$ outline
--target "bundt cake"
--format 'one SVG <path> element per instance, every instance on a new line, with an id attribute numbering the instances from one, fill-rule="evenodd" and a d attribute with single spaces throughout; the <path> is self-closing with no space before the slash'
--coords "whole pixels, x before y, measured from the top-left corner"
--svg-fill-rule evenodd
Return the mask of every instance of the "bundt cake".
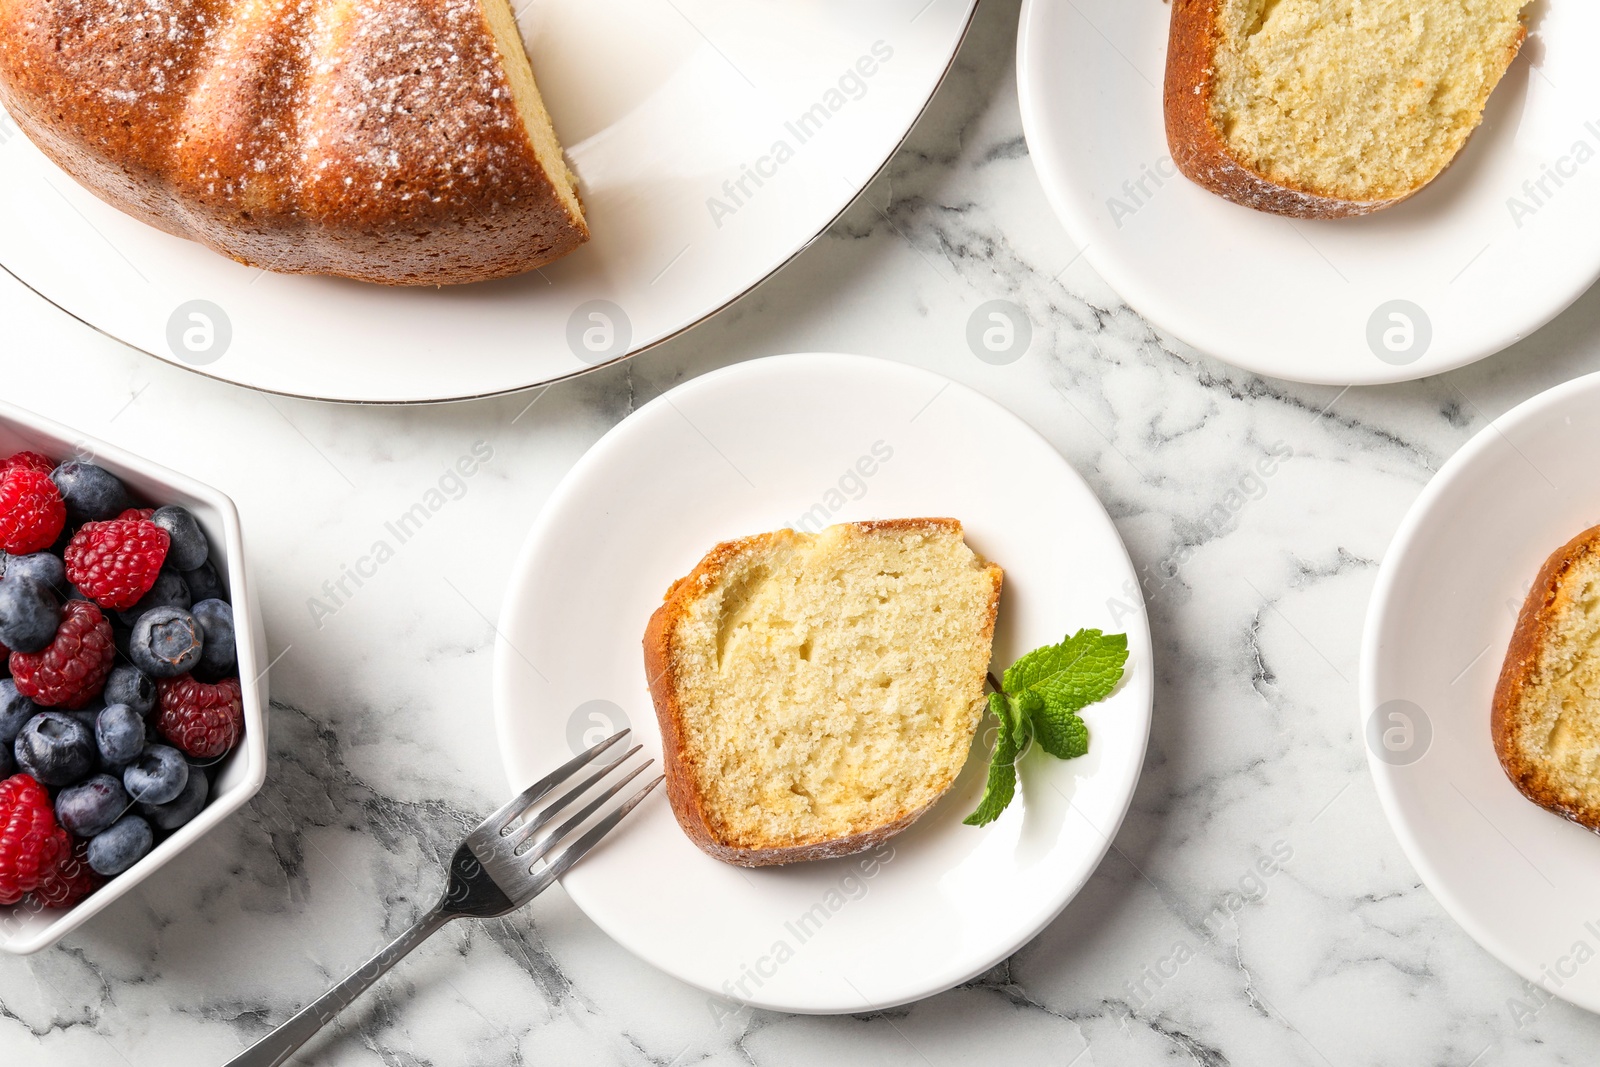
<path id="1" fill-rule="evenodd" d="M 105 201 L 163 230 L 201 242 L 241 262 L 274 271 L 329 274 L 397 286 L 462 283 L 520 274 L 569 253 L 588 238 L 577 187 L 540 96 L 508 0 L 0 0 L 0 100 L 17 124 L 47 156 Z"/>

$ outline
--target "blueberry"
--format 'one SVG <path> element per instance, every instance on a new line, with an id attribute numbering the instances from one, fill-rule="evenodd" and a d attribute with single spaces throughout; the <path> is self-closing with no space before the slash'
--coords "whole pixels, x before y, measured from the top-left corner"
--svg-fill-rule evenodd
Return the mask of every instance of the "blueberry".
<path id="1" fill-rule="evenodd" d="M 140 803 L 139 809 L 155 826 L 165 831 L 172 831 L 192 820 L 205 805 L 209 794 L 209 781 L 205 773 L 196 767 L 191 769 L 186 785 L 177 798 L 165 804 Z"/>
<path id="2" fill-rule="evenodd" d="M 44 583 L 59 594 L 65 592 L 69 587 L 65 577 L 64 563 L 61 557 L 50 552 L 44 551 L 26 555 L 9 557 L 5 562 L 4 579 L 28 577 Z"/>
<path id="3" fill-rule="evenodd" d="M 123 783 L 131 797 L 144 803 L 164 804 L 173 800 L 182 792 L 189 775 L 189 767 L 180 751 L 165 745 L 148 745 L 139 757 L 124 770 Z"/>
<path id="4" fill-rule="evenodd" d="M 60 622 L 60 606 L 56 595 L 44 582 L 24 576 L 0 581 L 0 642 L 13 651 L 36 654 L 51 644 Z"/>
<path id="5" fill-rule="evenodd" d="M 0 680 L 0 745 L 9 750 L 27 722 L 40 711 L 27 696 L 23 696 L 18 690 L 13 680 Z"/>
<path id="6" fill-rule="evenodd" d="M 182 609 L 171 607 L 160 607 L 145 613 L 137 622 L 130 637 L 128 655 L 136 667 L 153 678 L 173 678 L 191 671 L 200 661 L 203 648 L 203 631 L 193 615 Z"/>
<path id="7" fill-rule="evenodd" d="M 188 610 L 193 600 L 186 582 L 177 572 L 163 567 L 151 589 L 130 609 L 118 612 L 119 621 L 124 625 L 131 628 L 143 614 L 157 607 L 175 607 Z"/>
<path id="8" fill-rule="evenodd" d="M 209 560 L 196 569 L 184 572 L 183 576 L 189 588 L 194 601 L 227 597 L 227 593 L 214 563 Z"/>
<path id="9" fill-rule="evenodd" d="M 196 674 L 206 681 L 216 681 L 237 675 L 236 658 L 236 639 L 232 609 L 228 602 L 220 599 L 208 599 L 195 604 L 191 612 L 203 631 L 203 646 L 200 664 Z"/>
<path id="10" fill-rule="evenodd" d="M 19 768 L 45 786 L 70 785 L 87 777 L 94 767 L 97 755 L 92 732 L 73 716 L 53 711 L 44 711 L 29 719 L 14 743 L 13 755 Z"/>
<path id="11" fill-rule="evenodd" d="M 15 766 L 11 746 L 0 746 L 0 781 L 8 778 L 15 773 Z"/>
<path id="12" fill-rule="evenodd" d="M 81 837 L 92 837 L 111 827 L 131 806 L 131 801 L 121 782 L 109 775 L 99 774 L 78 785 L 61 790 L 56 799 L 55 810 L 57 821 L 69 831 Z"/>
<path id="13" fill-rule="evenodd" d="M 194 570 L 206 562 L 209 555 L 209 547 L 206 537 L 192 514 L 184 507 L 177 505 L 169 505 L 157 509 L 150 520 L 168 532 L 170 539 L 167 561 L 172 566 L 181 571 Z"/>
<path id="14" fill-rule="evenodd" d="M 51 475 L 65 503 L 69 522 L 75 525 L 90 521 L 102 521 L 113 519 L 132 505 L 123 483 L 108 471 L 94 464 L 75 462 L 68 462 L 58 466 Z"/>
<path id="15" fill-rule="evenodd" d="M 87 856 L 90 867 L 99 874 L 109 877 L 122 873 L 148 854 L 153 845 L 153 833 L 149 823 L 139 815 L 128 814 L 89 841 Z"/>
<path id="16" fill-rule="evenodd" d="M 114 667 L 109 674 L 104 691 L 104 698 L 108 704 L 121 704 L 129 706 L 142 715 L 148 715 L 155 709 L 157 694 L 155 683 L 135 666 L 124 663 Z"/>
<path id="17" fill-rule="evenodd" d="M 95 729 L 96 742 L 102 761 L 108 765 L 122 765 L 131 763 L 139 756 L 146 743 L 146 725 L 142 714 L 126 704 L 111 704 L 98 713 Z"/>

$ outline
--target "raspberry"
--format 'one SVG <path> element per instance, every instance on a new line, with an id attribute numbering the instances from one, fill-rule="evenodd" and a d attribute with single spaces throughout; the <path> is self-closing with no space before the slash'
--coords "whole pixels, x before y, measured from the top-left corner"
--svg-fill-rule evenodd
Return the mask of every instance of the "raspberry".
<path id="1" fill-rule="evenodd" d="M 154 514 L 156 509 L 150 508 L 128 508 L 116 517 L 120 520 L 150 520 Z"/>
<path id="2" fill-rule="evenodd" d="M 74 839 L 70 850 L 64 851 L 54 869 L 41 878 L 33 894 L 36 900 L 49 907 L 69 908 L 92 894 L 105 880 L 91 869 L 87 861 L 88 840 Z"/>
<path id="3" fill-rule="evenodd" d="M 30 469 L 48 475 L 55 469 L 56 465 L 54 461 L 36 451 L 21 451 L 0 462 L 0 473 L 16 468 Z"/>
<path id="4" fill-rule="evenodd" d="M 58 490 L 47 474 L 28 468 L 16 467 L 0 471 L 0 549 L 14 555 L 26 555 L 50 547 L 60 535 L 66 520 L 66 509 Z"/>
<path id="5" fill-rule="evenodd" d="M 111 626 L 98 607 L 88 601 L 68 600 L 61 606 L 62 621 L 51 644 L 39 653 L 11 652 L 9 664 L 18 692 L 44 707 L 81 708 L 100 693 L 116 656 Z"/>
<path id="6" fill-rule="evenodd" d="M 56 871 L 64 855 L 71 855 L 70 835 L 56 825 L 47 791 L 27 774 L 17 774 L 0 783 L 0 905 L 15 904 Z"/>
<path id="7" fill-rule="evenodd" d="M 69 582 L 102 607 L 120 611 L 132 608 L 154 585 L 167 554 L 171 539 L 167 532 L 149 521 L 119 519 L 87 523 L 74 534 L 64 552 L 66 574 Z"/>
<path id="8" fill-rule="evenodd" d="M 242 696 L 238 678 L 229 678 L 213 685 L 200 682 L 186 674 L 175 678 L 158 681 L 159 707 L 157 727 L 167 740 L 188 755 L 200 759 L 214 759 L 227 753 L 237 742 L 243 730 Z"/>

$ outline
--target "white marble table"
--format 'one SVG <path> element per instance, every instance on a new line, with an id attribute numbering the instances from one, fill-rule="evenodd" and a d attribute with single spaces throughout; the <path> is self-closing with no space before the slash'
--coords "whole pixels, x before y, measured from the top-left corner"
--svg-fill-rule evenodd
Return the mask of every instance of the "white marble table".
<path id="1" fill-rule="evenodd" d="M 548 492 L 596 437 L 642 402 L 683 379 L 732 361 L 790 350 L 849 350 L 920 363 L 993 395 L 1045 434 L 1095 486 L 1146 575 L 1158 675 L 1155 724 L 1143 779 L 1115 847 L 1087 888 L 1043 935 L 979 981 L 905 1009 L 865 1017 L 811 1018 L 744 1012 L 716 1019 L 702 995 L 633 960 L 555 891 L 509 920 L 447 930 L 362 1001 L 303 1061 L 344 1065 L 563 1064 L 1114 1064 L 1509 1065 L 1593 1062 L 1600 1020 L 1559 1002 L 1514 1019 L 1508 1002 L 1529 1000 L 1521 981 L 1468 939 L 1420 883 L 1385 824 L 1365 767 L 1353 684 L 1367 594 L 1394 528 L 1433 470 L 1487 420 L 1552 384 L 1600 367 L 1600 293 L 1593 293 L 1531 340 L 1472 368 L 1411 385 L 1340 392 L 1246 376 L 1154 331 L 1090 273 L 1048 212 L 1020 131 L 1013 70 L 1016 0 L 988 0 L 952 77 L 894 166 L 824 239 L 735 308 L 644 358 L 544 392 L 431 409 L 356 409 L 264 397 L 211 382 L 120 348 L 0 276 L 3 396 L 218 484 L 239 501 L 274 656 L 270 781 L 245 812 L 59 947 L 27 960 L 0 959 L 0 1064 L 164 1067 L 220 1064 L 402 927 L 435 893 L 433 856 L 505 795 L 490 713 L 490 657 L 506 571 Z M 494 460 L 352 598 L 318 619 L 307 605 L 478 440 L 492 444 Z M 1036 327 L 1031 352 L 1006 367 L 978 361 L 963 339 L 972 310 L 997 297 L 1023 306 Z M 1277 449 L 1293 452 L 1269 480 L 1250 480 L 1255 460 Z M 1281 859 L 1270 878 L 1253 874 L 1258 857 Z"/>

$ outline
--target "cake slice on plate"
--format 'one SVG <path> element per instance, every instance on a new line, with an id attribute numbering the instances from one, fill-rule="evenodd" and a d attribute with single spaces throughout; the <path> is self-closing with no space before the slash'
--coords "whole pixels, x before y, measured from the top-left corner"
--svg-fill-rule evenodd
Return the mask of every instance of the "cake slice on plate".
<path id="1" fill-rule="evenodd" d="M 1448 166 L 1480 123 L 1486 102 L 1517 53 L 1527 33 L 1520 17 L 1526 0 L 1173 0 L 1165 90 L 1166 130 L 1174 161 L 1188 178 L 1227 199 L 1260 210 L 1297 217 L 1326 218 L 1364 214 L 1399 202 L 1422 188 Z"/>
<path id="2" fill-rule="evenodd" d="M 1600 526 L 1587 530 L 1556 551 L 1543 565 L 1521 610 L 1494 695 L 1491 718 L 1492 738 L 1504 771 L 1518 789 L 1534 803 L 1600 833 Z"/>
<path id="3" fill-rule="evenodd" d="M 589 236 L 577 188 L 541 98 L 507 0 L 0 0 L 0 103 L 39 149 L 93 193 L 136 218 L 256 267 L 285 272 L 330 274 L 395 285 L 451 284 L 503 277 L 532 269 L 573 251 Z"/>
<path id="4" fill-rule="evenodd" d="M 675 583 L 647 625 L 644 660 L 662 733 L 668 790 L 673 810 L 685 833 L 705 852 L 731 864 L 758 866 L 845 855 L 875 846 L 907 827 L 947 791 L 965 763 L 985 706 L 984 691 L 1002 579 L 1001 567 L 985 562 L 965 544 L 961 524 L 953 519 L 901 519 L 832 526 L 816 535 L 784 530 L 717 545 L 688 576 Z"/>

